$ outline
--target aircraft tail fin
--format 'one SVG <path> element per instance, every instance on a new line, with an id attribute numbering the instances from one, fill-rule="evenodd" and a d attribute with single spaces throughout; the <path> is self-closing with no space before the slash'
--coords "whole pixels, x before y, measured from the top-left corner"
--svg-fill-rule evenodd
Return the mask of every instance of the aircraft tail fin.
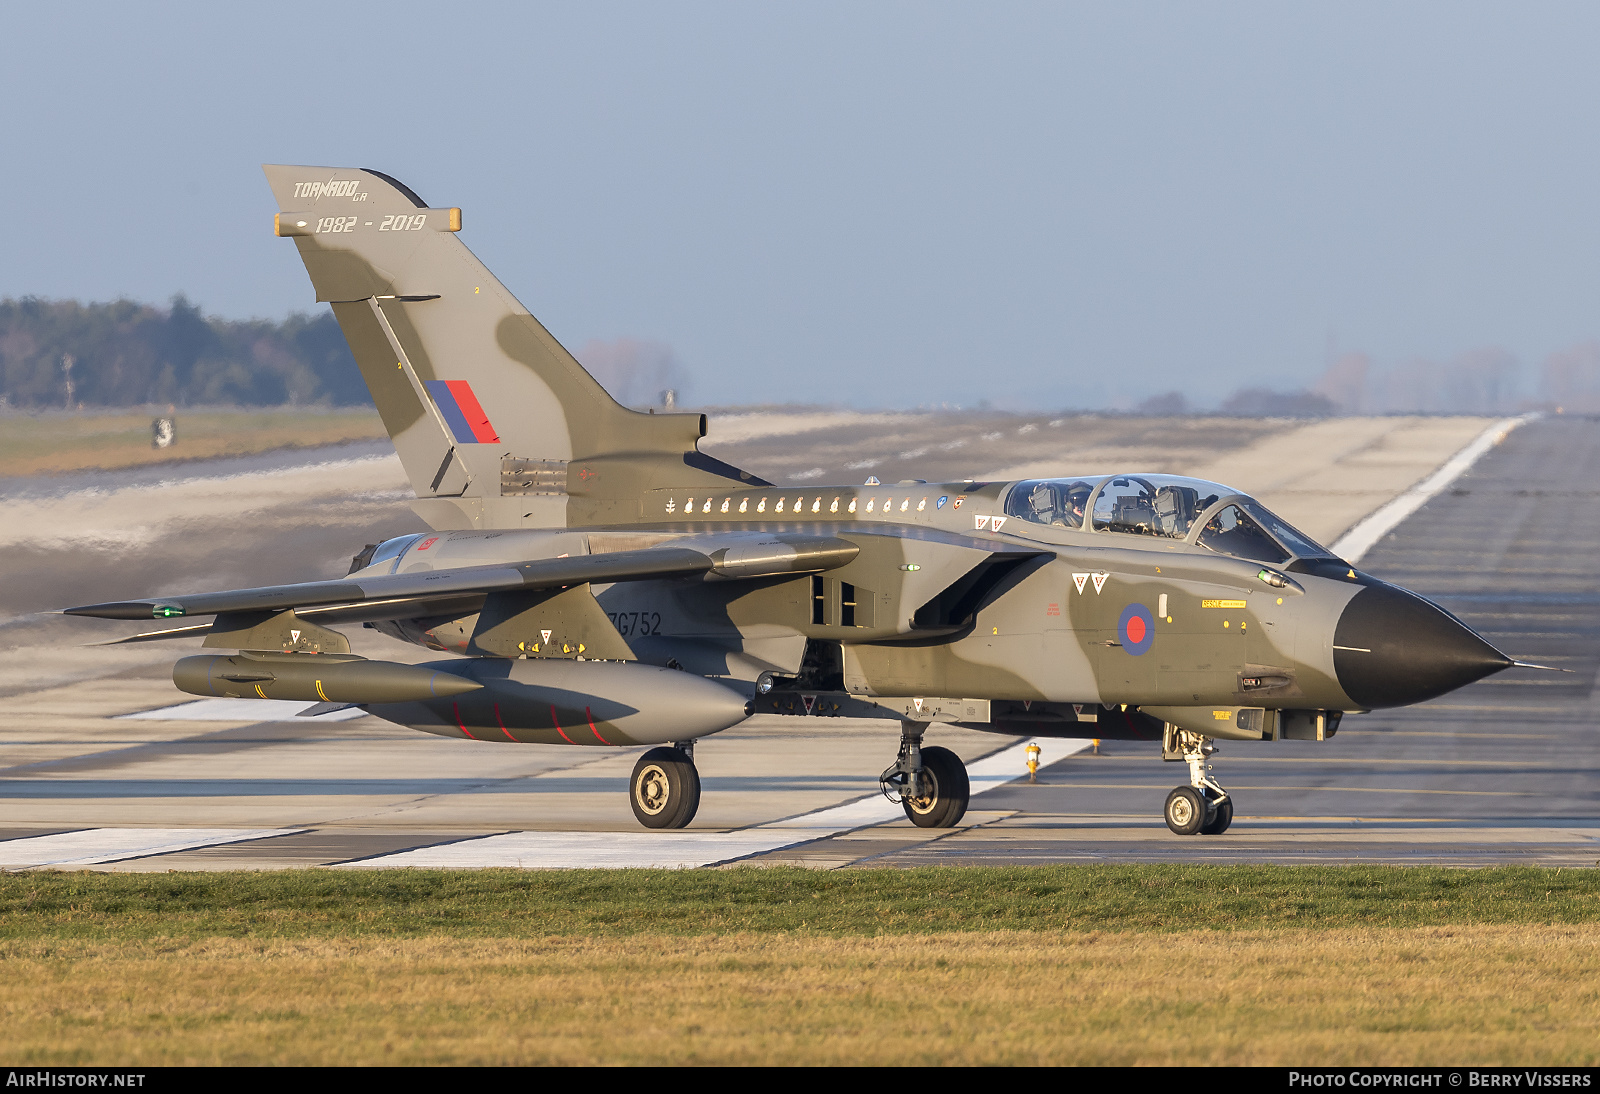
<path id="1" fill-rule="evenodd" d="M 331 305 L 417 495 L 417 512 L 436 528 L 558 527 L 577 524 L 637 521 L 644 491 L 664 486 L 756 485 L 762 482 L 697 452 L 706 425 L 704 415 L 642 413 L 620 406 L 460 241 L 461 210 L 429 206 L 404 184 L 378 171 L 265 164 L 264 171 L 278 201 L 275 234 L 294 239 L 319 300 Z"/>

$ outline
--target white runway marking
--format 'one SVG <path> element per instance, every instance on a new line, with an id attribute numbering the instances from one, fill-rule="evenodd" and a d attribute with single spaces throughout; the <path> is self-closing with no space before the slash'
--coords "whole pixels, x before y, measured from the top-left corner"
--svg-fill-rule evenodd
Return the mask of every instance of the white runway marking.
<path id="1" fill-rule="evenodd" d="M 808 833 L 783 835 L 758 829 L 719 833 L 641 831 L 636 833 L 523 831 L 402 852 L 352 863 L 350 867 L 369 868 L 413 867 L 418 868 L 683 868 L 704 866 L 766 852 L 815 837 Z"/>
<path id="2" fill-rule="evenodd" d="M 1333 553 L 1353 565 L 1380 540 L 1432 498 L 1447 488 L 1515 428 L 1538 417 L 1536 412 L 1495 422 L 1433 473 L 1359 522 L 1329 547 Z"/>
<path id="3" fill-rule="evenodd" d="M 196 700 L 162 708 L 116 716 L 120 719 L 139 720 L 250 722 L 296 721 L 299 713 L 316 704 L 289 700 L 213 698 Z M 305 719 L 307 723 L 349 720 L 365 716 L 366 712 L 357 707 Z"/>
<path id="4" fill-rule="evenodd" d="M 714 833 L 693 831 L 620 833 L 531 831 L 511 833 L 384 855 L 349 865 L 364 868 L 416 867 L 457 868 L 517 867 L 526 868 L 690 868 L 732 861 L 856 829 L 905 820 L 903 809 L 876 795 L 860 800 L 742 830 Z M 1025 741 L 968 766 L 973 797 L 1026 775 Z M 1041 740 L 1041 768 L 1089 747 L 1088 740 Z"/>
<path id="5" fill-rule="evenodd" d="M 200 829 L 98 828 L 0 842 L 0 866 L 11 868 L 50 866 L 63 867 L 100 864 L 203 847 L 292 834 L 305 829 Z"/>

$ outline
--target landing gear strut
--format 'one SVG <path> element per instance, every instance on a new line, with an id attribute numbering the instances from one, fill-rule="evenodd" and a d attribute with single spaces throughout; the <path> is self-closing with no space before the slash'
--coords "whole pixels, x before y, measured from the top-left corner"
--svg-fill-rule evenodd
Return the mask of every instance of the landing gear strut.
<path id="1" fill-rule="evenodd" d="M 1207 834 L 1214 835 L 1224 833 L 1232 823 L 1234 809 L 1233 799 L 1210 775 L 1209 757 L 1217 750 L 1213 739 L 1167 724 L 1162 758 L 1187 761 L 1190 772 L 1190 785 L 1175 788 L 1165 802 L 1164 818 L 1169 829 L 1179 835 Z"/>
<path id="2" fill-rule="evenodd" d="M 923 747 L 921 742 L 928 723 L 903 721 L 901 743 L 896 762 L 883 772 L 880 778 L 880 786 L 887 800 L 902 805 L 907 816 L 915 826 L 927 828 L 953 828 L 964 816 L 970 797 L 970 785 L 965 765 L 954 752 L 939 746 Z"/>
<path id="3" fill-rule="evenodd" d="M 698 808 L 701 787 L 698 772 L 693 761 L 693 740 L 651 749 L 640 757 L 633 770 L 630 786 L 630 802 L 636 818 L 646 827 L 660 829 L 684 828 L 693 820 Z"/>

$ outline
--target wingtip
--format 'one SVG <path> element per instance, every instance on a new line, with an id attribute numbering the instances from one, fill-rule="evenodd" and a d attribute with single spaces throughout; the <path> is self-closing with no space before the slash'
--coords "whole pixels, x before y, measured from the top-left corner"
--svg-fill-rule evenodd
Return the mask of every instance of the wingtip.
<path id="1" fill-rule="evenodd" d="M 148 601 L 139 602 L 112 602 L 65 608 L 60 610 L 60 614 L 83 617 L 132 620 L 148 620 L 161 617 L 155 612 L 156 603 Z"/>

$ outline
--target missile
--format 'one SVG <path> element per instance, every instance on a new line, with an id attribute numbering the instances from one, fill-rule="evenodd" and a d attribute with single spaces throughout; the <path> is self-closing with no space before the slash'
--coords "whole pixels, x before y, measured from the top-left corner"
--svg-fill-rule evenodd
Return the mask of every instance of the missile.
<path id="1" fill-rule="evenodd" d="M 200 655 L 183 658 L 174 666 L 173 681 L 180 690 L 195 695 L 352 703 L 356 704 L 399 703 L 448 698 L 481 689 L 483 685 L 435 666 L 419 666 L 368 660 L 359 656 L 269 652 L 232 655 Z"/>

